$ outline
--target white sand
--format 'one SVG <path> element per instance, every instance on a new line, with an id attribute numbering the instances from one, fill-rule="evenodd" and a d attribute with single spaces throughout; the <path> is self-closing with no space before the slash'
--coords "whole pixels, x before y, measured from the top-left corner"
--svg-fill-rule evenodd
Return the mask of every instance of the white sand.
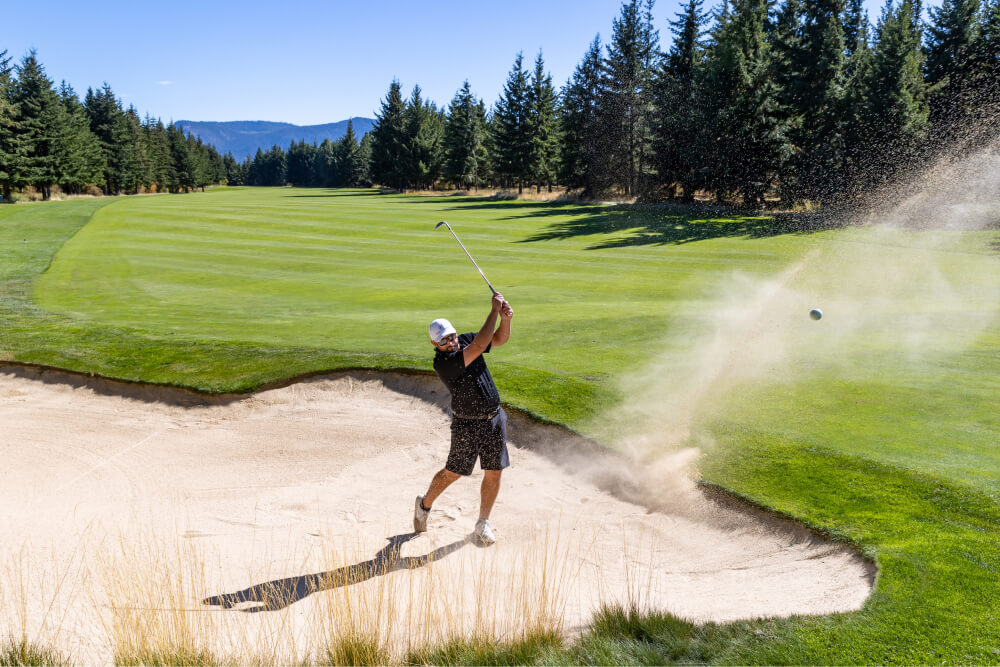
<path id="1" fill-rule="evenodd" d="M 690 482 L 673 478 L 637 483 L 635 466 L 562 429 L 510 416 L 511 460 L 492 516 L 499 543 L 485 550 L 467 540 L 478 513 L 480 471 L 452 485 L 433 507 L 428 533 L 411 536 L 413 499 L 445 461 L 449 438 L 448 394 L 434 377 L 354 373 L 318 377 L 250 396 L 203 397 L 189 392 L 88 378 L 61 372 L 9 365 L 0 367 L 0 583 L 7 630 L 49 641 L 86 660 L 109 661 L 116 617 L 122 623 L 123 607 L 179 610 L 219 645 L 266 651 L 293 638 L 299 655 L 352 617 L 391 626 L 395 645 L 411 645 L 477 629 L 508 636 L 547 610 L 561 618 L 564 633 L 579 632 L 603 601 L 666 611 L 697 622 L 850 611 L 860 608 L 874 584 L 874 566 L 849 548 L 732 501 L 715 499 Z M 282 580 L 300 593 L 262 613 L 244 613 L 260 584 Z M 232 609 L 204 604 L 202 598 L 242 592 Z M 358 566 L 374 558 L 391 572 Z M 194 562 L 197 573 L 182 580 L 177 573 Z M 339 571 L 338 587 L 329 578 L 305 576 Z M 308 582 L 324 590 L 306 595 Z"/>

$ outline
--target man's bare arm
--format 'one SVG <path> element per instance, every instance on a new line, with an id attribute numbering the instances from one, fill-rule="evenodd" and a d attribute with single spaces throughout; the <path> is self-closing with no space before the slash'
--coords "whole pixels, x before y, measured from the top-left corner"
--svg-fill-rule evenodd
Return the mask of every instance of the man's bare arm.
<path id="1" fill-rule="evenodd" d="M 492 346 L 500 346 L 504 344 L 509 340 L 511 319 L 513 315 L 513 311 L 509 303 L 504 301 L 499 314 L 500 318 L 500 327 L 493 333 L 492 342 Z"/>
<path id="2" fill-rule="evenodd" d="M 502 307 L 505 302 L 502 295 L 498 293 L 493 295 L 491 303 L 491 310 L 479 332 L 476 335 L 472 342 L 463 351 L 463 358 L 466 368 L 477 358 L 481 355 L 492 342 L 496 328 L 497 319 Z"/>

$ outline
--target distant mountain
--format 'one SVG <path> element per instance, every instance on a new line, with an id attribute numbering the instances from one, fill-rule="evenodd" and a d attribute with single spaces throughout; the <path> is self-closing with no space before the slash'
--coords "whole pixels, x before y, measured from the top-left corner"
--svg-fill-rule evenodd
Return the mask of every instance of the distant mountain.
<path id="1" fill-rule="evenodd" d="M 259 148 L 267 150 L 276 144 L 286 151 L 292 142 L 304 141 L 319 144 L 328 137 L 332 142 L 340 139 L 346 132 L 348 120 L 319 125 L 299 126 L 288 123 L 261 121 L 238 121 L 222 122 L 181 120 L 174 123 L 186 132 L 201 138 L 202 142 L 212 145 L 223 155 L 230 151 L 240 163 L 247 157 L 252 157 Z M 375 119 L 361 117 L 350 118 L 353 124 L 353 130 L 358 140 L 374 127 Z"/>

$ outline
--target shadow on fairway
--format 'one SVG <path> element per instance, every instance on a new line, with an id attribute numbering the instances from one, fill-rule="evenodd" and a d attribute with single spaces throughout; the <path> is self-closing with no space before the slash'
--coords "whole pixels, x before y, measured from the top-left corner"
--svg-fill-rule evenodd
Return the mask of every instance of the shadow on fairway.
<path id="1" fill-rule="evenodd" d="M 565 218 L 519 242 L 534 242 L 567 239 L 578 237 L 615 235 L 613 239 L 598 239 L 586 249 L 595 250 L 633 246 L 681 244 L 719 238 L 765 238 L 789 234 L 807 234 L 846 226 L 846 216 L 799 213 L 747 214 L 720 210 L 704 211 L 671 205 L 583 205 L 565 202 L 500 201 L 491 200 L 459 202 L 448 210 L 488 210 L 507 211 L 509 215 L 498 218 L 509 220 L 555 217 Z"/>
<path id="2" fill-rule="evenodd" d="M 398 570 L 421 568 L 452 553 L 473 541 L 471 534 L 460 540 L 441 547 L 423 556 L 402 557 L 400 553 L 402 545 L 416 537 L 417 532 L 392 536 L 387 539 L 389 543 L 370 560 L 330 571 L 284 578 L 253 585 L 238 592 L 220 594 L 206 598 L 201 603 L 227 609 L 255 602 L 254 606 L 241 607 L 238 611 L 249 613 L 280 610 L 316 592 L 352 585 Z"/>
<path id="3" fill-rule="evenodd" d="M 589 236 L 613 235 L 613 238 L 598 240 L 586 249 L 595 250 L 647 245 L 674 245 L 721 238 L 735 238 L 758 239 L 790 234 L 808 234 L 844 226 L 828 217 L 806 216 L 796 214 L 696 216 L 691 214 L 664 213 L 656 214 L 646 209 L 626 207 L 574 215 L 571 219 L 557 222 L 520 242 L 533 242 L 566 239 Z M 552 215 L 556 212 L 547 212 L 543 215 Z"/>

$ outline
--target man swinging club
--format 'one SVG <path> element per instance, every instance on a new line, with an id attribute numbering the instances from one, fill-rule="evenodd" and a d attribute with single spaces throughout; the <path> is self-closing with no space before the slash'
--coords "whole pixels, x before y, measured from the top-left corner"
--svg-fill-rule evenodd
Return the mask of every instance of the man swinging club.
<path id="1" fill-rule="evenodd" d="M 426 493 L 415 498 L 414 532 L 426 532 L 428 515 L 436 498 L 459 477 L 471 475 L 477 458 L 484 473 L 481 489 L 480 515 L 474 530 L 475 537 L 486 546 L 496 541 L 488 519 L 499 490 L 502 470 L 509 466 L 506 436 L 507 415 L 500 405 L 499 394 L 482 355 L 508 341 L 513 310 L 500 293 L 493 293 L 491 310 L 479 332 L 458 334 L 448 319 L 436 319 L 429 325 L 429 334 L 436 351 L 433 367 L 451 393 L 453 417 L 451 428 L 451 446 L 445 467 L 435 474 Z M 496 326 L 498 316 L 501 324 Z"/>

